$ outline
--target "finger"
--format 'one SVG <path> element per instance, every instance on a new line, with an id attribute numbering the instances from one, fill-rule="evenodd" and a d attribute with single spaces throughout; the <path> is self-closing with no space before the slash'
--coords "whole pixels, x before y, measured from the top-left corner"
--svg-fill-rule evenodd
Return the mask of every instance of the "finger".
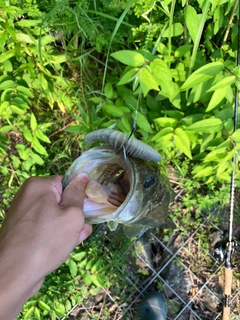
<path id="1" fill-rule="evenodd" d="M 62 200 L 60 205 L 63 207 L 74 206 L 83 209 L 83 205 L 85 194 L 85 188 L 89 181 L 89 177 L 87 173 L 82 172 L 73 179 L 67 186 L 63 192 L 62 196 Z"/>
<path id="2" fill-rule="evenodd" d="M 82 229 L 79 237 L 78 244 L 82 243 L 92 232 L 92 226 L 88 224 L 84 224 L 83 228 Z"/>

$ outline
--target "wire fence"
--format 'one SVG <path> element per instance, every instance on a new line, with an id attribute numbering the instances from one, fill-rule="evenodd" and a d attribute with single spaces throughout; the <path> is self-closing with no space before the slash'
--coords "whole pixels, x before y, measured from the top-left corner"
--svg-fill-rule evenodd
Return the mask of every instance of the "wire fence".
<path id="1" fill-rule="evenodd" d="M 117 268 L 126 284 L 119 283 L 121 294 L 115 292 L 114 288 L 102 289 L 98 295 L 89 300 L 89 297 L 85 299 L 81 306 L 75 306 L 69 313 L 69 319 L 85 320 L 90 319 L 106 320 L 135 319 L 136 311 L 142 298 L 148 293 L 154 291 L 163 291 L 167 299 L 168 309 L 167 319 L 172 320 L 211 320 L 216 320 L 222 317 L 224 282 L 224 264 L 219 264 L 214 255 L 214 246 L 220 240 L 224 230 L 215 224 L 216 218 L 223 214 L 222 210 L 216 209 L 211 212 L 201 216 L 201 221 L 197 227 L 189 232 L 180 232 L 182 226 L 178 226 L 177 231 L 167 240 L 162 238 L 162 233 L 158 231 L 154 232 L 149 230 L 139 236 L 119 258 L 121 267 Z M 235 266 L 233 274 L 232 293 L 230 303 L 231 313 L 230 320 L 240 319 L 240 278 L 238 266 L 240 261 L 240 254 L 236 252 L 234 260 Z M 118 230 L 114 233 L 106 232 L 103 226 L 95 232 L 102 232 L 103 242 L 114 241 L 118 236 Z M 112 255 L 106 244 L 105 249 L 108 255 Z"/>

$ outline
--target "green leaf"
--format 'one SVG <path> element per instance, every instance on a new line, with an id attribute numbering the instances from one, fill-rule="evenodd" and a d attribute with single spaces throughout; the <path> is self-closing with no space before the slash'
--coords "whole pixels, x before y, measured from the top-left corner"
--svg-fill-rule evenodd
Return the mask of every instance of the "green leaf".
<path id="1" fill-rule="evenodd" d="M 38 308 L 36 306 L 34 309 L 34 315 L 36 320 L 41 320 L 40 312 Z"/>
<path id="2" fill-rule="evenodd" d="M 15 56 L 15 51 L 13 50 L 8 50 L 8 51 L 1 54 L 0 55 L 0 63 L 2 63 L 7 60 L 8 60 L 12 57 Z"/>
<path id="3" fill-rule="evenodd" d="M 77 275 L 77 266 L 76 262 L 71 259 L 70 259 L 67 264 L 69 268 L 71 275 L 73 278 Z"/>
<path id="4" fill-rule="evenodd" d="M 235 142 L 239 143 L 240 141 L 240 129 L 238 129 L 232 134 L 232 138 Z"/>
<path id="5" fill-rule="evenodd" d="M 15 33 L 16 37 L 19 42 L 22 42 L 30 44 L 36 44 L 37 46 L 37 42 L 36 40 L 34 41 L 29 35 L 22 33 Z"/>
<path id="6" fill-rule="evenodd" d="M 157 91 L 159 91 L 159 89 L 158 84 L 153 76 L 149 71 L 147 68 L 144 67 L 140 69 L 139 74 L 139 79 L 141 88 L 143 92 L 144 98 L 150 90 L 153 89 Z"/>
<path id="7" fill-rule="evenodd" d="M 103 287 L 103 284 L 102 286 L 101 281 L 100 277 L 99 277 L 96 275 L 92 275 L 92 282 L 95 286 L 99 287 Z"/>
<path id="8" fill-rule="evenodd" d="M 72 255 L 71 258 L 77 261 L 81 261 L 87 254 L 87 253 L 88 252 L 85 251 L 75 254 Z"/>
<path id="9" fill-rule="evenodd" d="M 15 85 L 13 81 L 12 80 L 8 80 L 3 82 L 0 84 L 0 90 L 13 89 Z"/>
<path id="10" fill-rule="evenodd" d="M 139 67 L 143 65 L 145 61 L 144 56 L 135 51 L 126 50 L 122 50 L 111 54 L 112 57 L 126 65 L 134 67 Z"/>
<path id="11" fill-rule="evenodd" d="M 196 175 L 195 173 L 194 178 L 199 178 L 209 176 L 213 174 L 214 168 L 212 166 L 208 166 L 204 168 L 204 166 Z"/>
<path id="12" fill-rule="evenodd" d="M 160 117 L 156 119 L 154 119 L 154 122 L 158 124 L 159 126 L 164 127 L 170 127 L 174 128 L 178 123 L 179 121 L 173 118 L 165 117 Z"/>
<path id="13" fill-rule="evenodd" d="M 24 86 L 17 86 L 17 90 L 22 93 L 26 96 L 32 98 L 34 98 L 33 94 L 31 93 L 30 89 Z"/>
<path id="14" fill-rule="evenodd" d="M 137 115 L 137 124 L 139 127 L 140 128 L 149 133 L 153 133 L 152 129 L 149 122 L 143 114 L 139 113 Z"/>
<path id="15" fill-rule="evenodd" d="M 191 53 L 190 51 L 192 47 L 192 45 L 184 45 L 179 47 L 178 47 L 175 52 L 175 57 L 179 57 L 177 58 L 184 56 L 188 53 L 190 54 Z"/>
<path id="16" fill-rule="evenodd" d="M 133 68 L 131 69 L 122 76 L 120 80 L 117 84 L 118 85 L 123 85 L 132 81 L 133 81 L 138 74 L 139 69 L 137 68 Z"/>
<path id="17" fill-rule="evenodd" d="M 208 112 L 215 108 L 226 96 L 227 92 L 229 88 L 227 86 L 220 89 L 217 89 L 213 94 L 206 110 L 206 112 Z"/>
<path id="18" fill-rule="evenodd" d="M 86 130 L 84 126 L 80 125 L 71 125 L 64 129 L 64 131 L 71 133 L 80 133 L 85 131 Z"/>
<path id="19" fill-rule="evenodd" d="M 31 315 L 35 312 L 34 311 L 35 307 L 34 306 L 30 308 L 29 309 L 25 315 L 24 316 L 24 320 L 29 320 Z"/>
<path id="20" fill-rule="evenodd" d="M 180 23 L 175 23 L 171 25 L 171 28 L 169 27 L 163 32 L 162 37 L 176 37 L 182 34 L 184 30 L 182 24 Z"/>
<path id="21" fill-rule="evenodd" d="M 205 119 L 197 122 L 189 126 L 187 129 L 188 130 L 201 133 L 212 133 L 220 131 L 223 127 L 223 124 L 221 120 L 217 118 L 208 118 L 210 119 Z"/>
<path id="22" fill-rule="evenodd" d="M 236 77 L 234 76 L 227 76 L 229 77 L 225 77 L 219 81 L 214 85 L 206 92 L 209 92 L 214 91 L 218 89 L 222 89 L 222 88 L 231 86 L 232 84 L 236 82 Z"/>
<path id="23" fill-rule="evenodd" d="M 66 313 L 60 309 L 59 308 L 55 308 L 55 311 L 58 316 L 62 318 L 65 318 L 66 317 Z"/>
<path id="24" fill-rule="evenodd" d="M 85 285 L 90 285 L 92 282 L 92 277 L 89 273 L 85 272 L 83 276 L 83 280 Z"/>
<path id="25" fill-rule="evenodd" d="M 50 139 L 46 136 L 40 128 L 39 129 L 35 131 L 35 133 L 36 137 L 42 141 L 47 143 L 51 143 Z"/>
<path id="26" fill-rule="evenodd" d="M 102 106 L 102 110 L 110 115 L 114 117 L 119 117 L 123 116 L 123 111 L 117 107 L 113 105 L 105 104 Z"/>
<path id="27" fill-rule="evenodd" d="M 41 300 L 38 301 L 38 306 L 43 310 L 49 312 L 50 312 L 51 308 L 44 302 Z"/>
<path id="28" fill-rule="evenodd" d="M 155 141 L 158 142 L 158 138 L 159 139 L 167 134 L 171 133 L 173 132 L 173 128 L 169 127 L 163 129 L 154 136 L 153 137 L 151 140 L 151 141 Z"/>
<path id="29" fill-rule="evenodd" d="M 34 132 L 37 128 L 37 123 L 35 115 L 32 113 L 31 112 L 30 124 L 31 130 Z"/>
<path id="30" fill-rule="evenodd" d="M 180 128 L 176 128 L 174 138 L 177 146 L 179 150 L 181 150 L 188 158 L 192 159 L 192 157 L 190 149 L 190 142 L 187 134 Z"/>
<path id="31" fill-rule="evenodd" d="M 201 152 L 205 151 L 208 146 L 209 146 L 210 142 L 214 139 L 215 135 L 215 133 L 209 133 L 211 134 L 205 133 L 207 134 L 203 134 L 202 142 L 201 145 L 200 152 Z"/>
<path id="32" fill-rule="evenodd" d="M 91 101 L 95 104 L 99 104 L 104 101 L 103 100 L 101 97 L 93 97 L 88 100 Z"/>
<path id="33" fill-rule="evenodd" d="M 44 163 L 44 161 L 39 155 L 32 152 L 31 155 L 32 158 L 34 162 L 35 163 L 39 165 L 43 165 Z"/>
<path id="34" fill-rule="evenodd" d="M 112 85 L 111 83 L 107 83 L 104 88 L 104 93 L 108 99 L 111 99 L 113 96 L 113 90 Z"/>
<path id="35" fill-rule="evenodd" d="M 200 23 L 199 17 L 201 17 L 201 15 L 198 15 L 196 11 L 192 6 L 189 5 L 185 7 L 184 12 L 185 20 L 188 31 L 193 41 L 194 42 L 195 42 L 197 34 L 198 34 L 199 26 L 199 21 Z"/>
<path id="36" fill-rule="evenodd" d="M 22 131 L 25 138 L 28 142 L 32 142 L 32 137 L 33 139 L 31 132 L 27 127 L 23 127 Z"/>
<path id="37" fill-rule="evenodd" d="M 0 133 L 6 133 L 12 130 L 13 128 L 13 126 L 11 125 L 4 125 L 6 126 L 2 126 L 0 129 Z"/>
<path id="38" fill-rule="evenodd" d="M 224 68 L 224 64 L 221 62 L 213 62 L 208 64 L 207 64 L 193 72 L 183 85 L 182 84 L 181 91 L 184 91 L 189 89 L 201 83 L 202 83 L 215 76 Z"/>
<path id="39" fill-rule="evenodd" d="M 36 151 L 41 154 L 44 155 L 46 154 L 46 149 L 42 146 L 37 138 L 37 137 L 34 136 L 32 139 L 32 145 L 35 150 Z"/>
<path id="40" fill-rule="evenodd" d="M 48 89 L 48 82 L 45 77 L 43 73 L 40 73 L 39 78 L 40 76 L 40 82 L 43 90 L 47 91 Z"/>

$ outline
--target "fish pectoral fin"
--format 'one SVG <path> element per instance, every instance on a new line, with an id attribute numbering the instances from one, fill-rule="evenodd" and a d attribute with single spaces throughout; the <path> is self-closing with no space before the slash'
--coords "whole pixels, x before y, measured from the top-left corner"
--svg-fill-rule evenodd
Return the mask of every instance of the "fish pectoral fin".
<path id="1" fill-rule="evenodd" d="M 131 239 L 132 238 L 138 236 L 145 228 L 146 230 L 146 227 L 142 225 L 138 225 L 132 224 L 134 225 L 124 225 L 123 227 L 123 231 L 126 236 L 127 237 Z"/>
<path id="2" fill-rule="evenodd" d="M 115 231 L 118 225 L 118 222 L 111 220 L 113 221 L 108 221 L 107 224 L 110 230 L 111 231 Z"/>

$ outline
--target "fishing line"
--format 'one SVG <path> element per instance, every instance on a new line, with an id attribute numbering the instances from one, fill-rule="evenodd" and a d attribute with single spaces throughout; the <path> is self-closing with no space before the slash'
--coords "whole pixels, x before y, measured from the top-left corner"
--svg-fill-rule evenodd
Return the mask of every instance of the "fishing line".
<path id="1" fill-rule="evenodd" d="M 225 279 L 224 296 L 224 300 L 223 315 L 222 320 L 229 320 L 230 311 L 229 302 L 232 289 L 232 276 L 233 278 L 232 271 L 233 267 L 232 262 L 232 256 L 236 249 L 237 243 L 233 238 L 233 219 L 234 213 L 235 191 L 235 169 L 237 166 L 237 161 L 236 142 L 233 141 L 233 145 L 235 152 L 232 160 L 233 168 L 231 176 L 230 195 L 230 207 L 229 220 L 228 237 L 228 241 L 226 244 L 225 255 L 224 253 L 225 259 Z M 239 97 L 238 99 L 239 91 L 236 85 L 235 95 L 234 116 L 234 133 L 237 129 L 238 123 L 238 113 Z M 238 25 L 238 37 L 237 58 L 237 66 L 240 66 L 240 23 L 239 19 L 240 15 L 240 6 L 238 5 L 239 10 L 238 11 L 238 15 L 237 19 Z"/>

